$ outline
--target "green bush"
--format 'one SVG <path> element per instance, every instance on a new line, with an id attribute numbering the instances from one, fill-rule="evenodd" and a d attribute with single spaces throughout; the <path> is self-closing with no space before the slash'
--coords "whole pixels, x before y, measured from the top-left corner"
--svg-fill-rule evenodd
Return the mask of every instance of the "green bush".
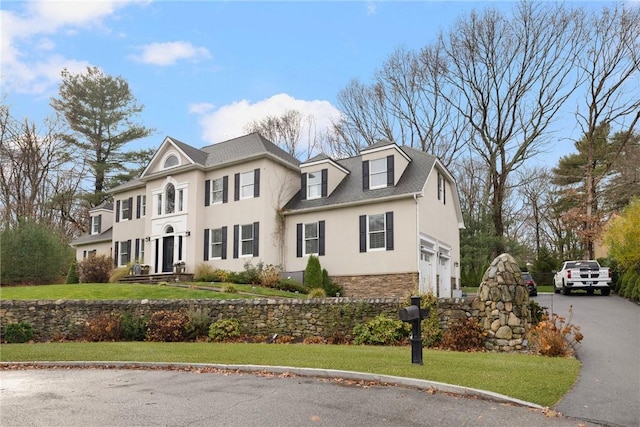
<path id="1" fill-rule="evenodd" d="M 69 268 L 66 279 L 66 284 L 76 284 L 80 283 L 77 267 L 77 260 L 74 258 Z"/>
<path id="2" fill-rule="evenodd" d="M 344 292 L 343 287 L 339 285 L 334 283 L 330 280 L 329 275 L 326 269 L 322 269 L 322 276 L 323 288 L 327 296 L 335 297 L 339 295 L 344 297 Z"/>
<path id="3" fill-rule="evenodd" d="M 45 225 L 36 223 L 32 221 L 23 221 L 16 227 L 3 230 L 0 234 L 0 251 L 2 258 L 0 265 L 0 276 L 2 284 L 48 284 L 64 278 L 68 271 L 68 267 L 74 255 L 73 249 L 68 246 L 67 238 L 57 231 Z"/>
<path id="4" fill-rule="evenodd" d="M 16 323 L 10 323 L 5 326 L 4 340 L 9 343 L 24 343 L 29 341 L 33 337 L 34 333 L 34 329 L 32 325 L 24 321 Z"/>
<path id="5" fill-rule="evenodd" d="M 235 294 L 239 292 L 238 291 L 236 287 L 232 284 L 229 284 L 222 287 L 222 292 L 231 294 Z"/>
<path id="6" fill-rule="evenodd" d="M 210 339 L 215 342 L 220 342 L 229 340 L 240 337 L 240 324 L 238 320 L 233 318 L 229 319 L 222 319 L 217 321 L 210 325 L 208 334 Z"/>
<path id="7" fill-rule="evenodd" d="M 210 309 L 200 307 L 196 308 L 192 305 L 190 305 L 186 313 L 188 318 L 187 331 L 189 338 L 196 339 L 207 336 L 211 321 Z"/>
<path id="8" fill-rule="evenodd" d="M 363 324 L 356 325 L 353 330 L 354 344 L 383 345 L 391 345 L 400 343 L 409 336 L 410 330 L 410 324 L 398 320 L 392 319 L 384 315 L 379 315 L 371 320 Z"/>
<path id="9" fill-rule="evenodd" d="M 542 319 L 545 313 L 545 307 L 540 306 L 536 301 L 532 299 L 532 300 L 529 301 L 529 307 L 531 315 L 531 326 L 534 326 L 538 324 Z"/>
<path id="10" fill-rule="evenodd" d="M 162 310 L 153 313 L 147 325 L 146 339 L 149 341 L 170 342 L 178 342 L 187 340 L 187 330 L 188 318 L 186 313 L 178 311 L 169 311 Z"/>
<path id="11" fill-rule="evenodd" d="M 304 272 L 303 281 L 304 286 L 309 289 L 318 288 L 322 288 L 323 284 L 322 270 L 318 256 L 311 255 L 307 261 L 307 265 Z"/>
<path id="12" fill-rule="evenodd" d="M 309 290 L 303 285 L 299 282 L 293 279 L 289 278 L 284 278 L 279 281 L 274 287 L 276 289 L 291 292 L 297 292 L 303 294 L 308 294 Z"/>
<path id="13" fill-rule="evenodd" d="M 113 258 L 105 255 L 95 255 L 84 259 L 78 263 L 78 272 L 81 283 L 108 283 L 114 263 Z"/>
<path id="14" fill-rule="evenodd" d="M 148 318 L 141 316 L 134 316 L 128 311 L 122 315 L 121 324 L 122 322 L 122 335 L 124 340 L 131 341 L 144 341 L 146 333 Z"/>
<path id="15" fill-rule="evenodd" d="M 228 281 L 238 284 L 249 284 L 256 285 L 260 284 L 260 276 L 264 266 L 263 262 L 259 262 L 257 265 L 253 265 L 250 261 L 246 261 L 244 265 L 244 270 L 240 272 L 230 272 L 228 275 Z"/>
<path id="16" fill-rule="evenodd" d="M 308 294 L 308 298 L 325 298 L 326 296 L 324 289 L 320 288 L 311 288 Z"/>
<path id="17" fill-rule="evenodd" d="M 115 313 L 101 313 L 90 318 L 85 322 L 83 338 L 88 341 L 96 342 L 113 341 L 119 341 L 123 338 L 122 319 L 120 315 Z"/>

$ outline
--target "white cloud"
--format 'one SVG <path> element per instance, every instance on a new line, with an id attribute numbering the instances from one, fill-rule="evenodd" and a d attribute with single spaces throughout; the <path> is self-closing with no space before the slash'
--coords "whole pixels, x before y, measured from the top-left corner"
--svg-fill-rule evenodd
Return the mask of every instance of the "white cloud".
<path id="1" fill-rule="evenodd" d="M 315 131 L 320 134 L 330 127 L 331 123 L 337 120 L 340 115 L 339 110 L 328 101 L 316 100 L 311 101 L 296 99 L 285 93 L 275 95 L 269 98 L 253 103 L 247 100 L 238 101 L 228 105 L 223 106 L 211 111 L 212 106 L 208 104 L 194 104 L 190 105 L 190 111 L 201 115 L 199 121 L 202 128 L 202 139 L 210 143 L 217 143 L 246 134 L 244 127 L 249 123 L 255 120 L 260 120 L 267 116 L 280 116 L 288 110 L 297 110 L 304 116 L 312 116 L 315 121 Z M 304 135 L 303 146 L 308 147 L 308 139 Z"/>
<path id="2" fill-rule="evenodd" d="M 209 50 L 203 47 L 197 47 L 188 42 L 182 41 L 174 41 L 176 42 L 154 43 L 141 47 L 142 53 L 137 56 L 133 56 L 134 59 L 143 63 L 165 66 L 174 64 L 179 60 L 188 60 L 195 62 L 202 60 L 210 59 L 211 57 Z"/>
<path id="3" fill-rule="evenodd" d="M 48 57 L 34 55 L 35 50 L 43 54 L 51 51 L 55 46 L 53 41 L 43 37 L 60 31 L 73 32 L 80 28 L 91 28 L 100 27 L 104 18 L 113 14 L 119 9 L 131 3 L 124 0 L 106 1 L 61 1 L 40 0 L 25 2 L 22 10 L 16 12 L 0 10 L 0 20 L 2 24 L 0 31 L 0 48 L 2 52 L 0 63 L 5 90 L 14 90 L 20 92 L 41 94 L 59 82 L 61 69 L 52 67 L 66 67 L 71 70 L 82 69 L 88 64 L 82 61 L 64 58 L 54 54 Z"/>

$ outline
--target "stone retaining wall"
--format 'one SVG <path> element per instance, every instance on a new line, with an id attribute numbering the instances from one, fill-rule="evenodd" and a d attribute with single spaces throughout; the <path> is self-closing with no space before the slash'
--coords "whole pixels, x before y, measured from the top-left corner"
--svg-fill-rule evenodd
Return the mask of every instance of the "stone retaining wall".
<path id="1" fill-rule="evenodd" d="M 0 324 L 4 330 L 5 324 L 25 321 L 33 325 L 36 332 L 35 340 L 44 341 L 60 339 L 71 339 L 81 336 L 85 322 L 97 314 L 113 312 L 120 313 L 129 312 L 133 315 L 147 315 L 160 310 L 185 310 L 190 306 L 208 308 L 214 321 L 225 318 L 237 318 L 240 322 L 243 334 L 270 336 L 276 333 L 296 337 L 318 336 L 327 338 L 338 335 L 349 336 L 354 326 L 381 314 L 397 319 L 399 309 L 408 302 L 403 298 L 370 298 L 366 299 L 344 298 L 327 298 L 323 299 L 263 299 L 241 300 L 140 300 L 96 301 L 78 300 L 32 301 L 9 300 L 0 302 Z M 464 298 L 439 299 L 439 313 L 441 324 L 446 327 L 448 323 L 462 318 L 478 316 L 478 310 L 472 308 L 472 300 Z"/>

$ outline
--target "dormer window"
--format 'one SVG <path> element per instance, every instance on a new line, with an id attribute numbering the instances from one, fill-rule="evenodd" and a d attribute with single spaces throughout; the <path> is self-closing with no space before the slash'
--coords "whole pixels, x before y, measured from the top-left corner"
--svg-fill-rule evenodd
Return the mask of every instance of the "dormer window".
<path id="1" fill-rule="evenodd" d="M 302 198 L 307 200 L 320 198 L 323 197 L 327 197 L 328 179 L 328 169 L 321 169 L 323 170 L 309 173 L 302 173 L 301 178 Z"/>
<path id="2" fill-rule="evenodd" d="M 172 154 L 165 159 L 164 164 L 164 169 L 166 169 L 174 167 L 179 165 L 179 160 L 177 156 Z"/>
<path id="3" fill-rule="evenodd" d="M 389 156 L 377 159 L 363 161 L 362 169 L 363 173 L 363 189 L 366 190 L 383 188 L 395 185 L 394 168 L 394 155 Z"/>
<path id="4" fill-rule="evenodd" d="M 98 216 L 92 216 L 91 219 L 91 234 L 100 234 L 101 232 L 101 215 L 96 215 Z"/>

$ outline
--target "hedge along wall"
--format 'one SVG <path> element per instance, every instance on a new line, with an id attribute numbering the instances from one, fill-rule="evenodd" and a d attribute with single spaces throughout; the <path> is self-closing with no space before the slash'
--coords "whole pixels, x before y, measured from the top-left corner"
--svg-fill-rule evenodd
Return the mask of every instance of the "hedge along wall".
<path id="1" fill-rule="evenodd" d="M 85 322 L 98 314 L 130 312 L 134 316 L 145 316 L 160 310 L 177 311 L 192 308 L 209 308 L 213 321 L 229 318 L 239 319 L 241 326 L 241 333 L 253 336 L 259 335 L 268 336 L 275 334 L 297 337 L 350 335 L 354 326 L 382 314 L 398 320 L 398 309 L 408 303 L 402 298 L 375 298 L 365 299 L 343 298 L 325 298 L 321 299 L 263 299 L 241 300 L 124 300 L 103 301 L 83 300 L 34 301 L 16 300 L 2 301 L 0 307 L 0 322 L 3 331 L 6 324 L 25 321 L 33 325 L 36 333 L 34 340 L 41 341 L 78 338 L 82 336 Z M 471 316 L 478 317 L 478 311 L 471 308 L 471 302 L 463 298 L 439 300 L 440 319 L 443 326 L 452 321 Z"/>

